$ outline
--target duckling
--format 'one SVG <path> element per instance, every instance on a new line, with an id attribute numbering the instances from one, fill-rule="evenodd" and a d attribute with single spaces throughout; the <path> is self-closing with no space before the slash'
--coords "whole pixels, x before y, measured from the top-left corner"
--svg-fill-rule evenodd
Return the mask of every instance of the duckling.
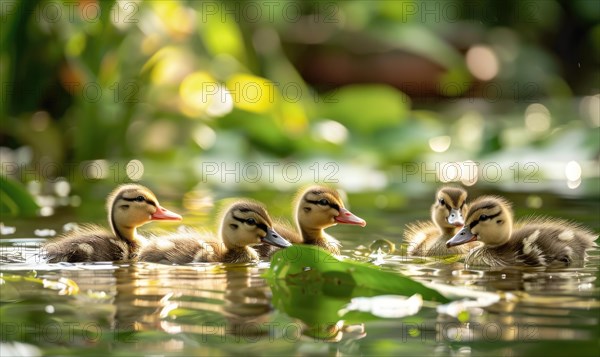
<path id="1" fill-rule="evenodd" d="M 85 225 L 80 229 L 65 234 L 55 240 L 49 241 L 43 245 L 42 250 L 50 263 L 63 262 L 128 261 L 135 258 L 141 246 L 145 243 L 145 239 L 137 234 L 136 228 L 151 221 L 162 220 L 182 220 L 181 216 L 160 206 L 156 197 L 148 188 L 135 184 L 126 184 L 118 187 L 108 196 L 106 206 L 108 213 L 108 220 L 111 231 L 95 225 Z"/>
<path id="2" fill-rule="evenodd" d="M 253 263 L 259 261 L 259 254 L 251 246 L 264 243 L 283 248 L 292 245 L 280 236 L 272 227 L 272 222 L 264 206 L 258 202 L 247 200 L 238 200 L 226 209 L 220 220 L 219 237 L 208 233 L 191 230 L 185 232 L 164 237 L 158 237 L 145 246 L 140 253 L 140 261 L 174 264 L 183 264 L 193 262 Z"/>
<path id="3" fill-rule="evenodd" d="M 305 244 L 316 245 L 325 249 L 334 254 L 340 254 L 341 243 L 331 236 L 324 232 L 324 230 L 339 223 L 343 224 L 358 225 L 362 227 L 366 226 L 366 221 L 346 209 L 338 192 L 334 189 L 329 187 L 317 185 L 299 191 L 294 202 L 294 208 L 297 231 L 290 224 L 284 221 L 280 221 L 275 224 L 275 229 L 282 234 L 283 237 L 294 244 Z M 262 256 L 267 257 L 274 253 L 276 249 L 266 246 L 261 246 L 259 250 Z"/>
<path id="4" fill-rule="evenodd" d="M 464 225 L 464 216 L 468 207 L 466 203 L 467 193 L 463 188 L 458 187 L 444 186 L 436 192 L 436 199 L 434 203 L 431 207 L 431 221 L 425 222 L 418 222 L 407 225 L 404 235 L 404 241 L 408 243 L 407 253 L 412 256 L 438 256 L 467 253 L 469 249 L 473 247 L 475 243 L 453 248 L 446 248 L 446 241 L 452 237 L 460 227 Z"/>
<path id="5" fill-rule="evenodd" d="M 481 241 L 483 246 L 473 249 L 466 258 L 465 263 L 471 265 L 500 266 L 512 266 L 516 265 L 562 267 L 570 266 L 581 267 L 586 259 L 586 250 L 595 246 L 596 235 L 580 225 L 554 218 L 533 218 L 517 222 L 516 229 L 513 225 L 513 215 L 511 204 L 503 198 L 494 196 L 484 196 L 479 198 L 470 205 L 466 218 L 464 227 L 453 237 L 447 241 L 447 246 L 451 247 L 474 241 Z"/>

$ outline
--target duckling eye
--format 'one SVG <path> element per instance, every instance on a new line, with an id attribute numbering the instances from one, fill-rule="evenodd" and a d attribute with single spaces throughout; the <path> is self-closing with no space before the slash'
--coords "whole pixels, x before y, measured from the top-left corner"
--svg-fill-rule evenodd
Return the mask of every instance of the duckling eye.
<path id="1" fill-rule="evenodd" d="M 489 219 L 489 216 L 488 216 L 484 214 L 480 216 L 479 219 L 480 220 L 485 220 Z"/>
<path id="2" fill-rule="evenodd" d="M 143 202 L 145 201 L 145 197 L 140 195 L 141 196 L 136 197 L 134 200 L 134 201 L 139 202 Z"/>
<path id="3" fill-rule="evenodd" d="M 324 205 L 329 205 L 329 201 L 326 199 L 322 199 L 318 201 L 318 204 L 321 205 L 326 206 Z"/>
<path id="4" fill-rule="evenodd" d="M 442 199 L 439 199 L 439 201 L 440 205 L 444 206 L 445 205 L 445 201 L 442 197 Z"/>
<path id="5" fill-rule="evenodd" d="M 256 220 L 254 218 L 250 218 L 246 220 L 245 223 L 249 225 L 252 225 L 253 226 L 257 224 Z"/>

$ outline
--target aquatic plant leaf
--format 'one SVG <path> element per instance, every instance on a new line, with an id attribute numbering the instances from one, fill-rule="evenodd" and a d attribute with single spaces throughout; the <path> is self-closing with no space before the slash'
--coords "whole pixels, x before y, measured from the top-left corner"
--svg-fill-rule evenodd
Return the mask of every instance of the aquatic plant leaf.
<path id="1" fill-rule="evenodd" d="M 15 181 L 0 175 L 0 214 L 8 214 L 14 216 L 34 216 L 37 214 L 39 207 L 33 198 L 21 184 Z"/>
<path id="2" fill-rule="evenodd" d="M 294 246 L 279 251 L 272 257 L 270 269 L 265 274 L 265 278 L 278 280 L 283 279 L 290 285 L 307 285 L 313 283 L 317 283 L 322 286 L 324 292 L 334 295 L 343 296 L 350 296 L 356 287 L 370 290 L 378 294 L 389 294 L 409 296 L 420 294 L 425 301 L 448 302 L 449 300 L 435 290 L 430 288 L 399 273 L 384 271 L 373 265 L 355 261 L 341 261 L 322 249 L 314 246 Z"/>
<path id="3" fill-rule="evenodd" d="M 324 100 L 319 109 L 319 114 L 321 117 L 328 118 L 338 121 L 352 130 L 362 133 L 368 133 L 381 129 L 394 127 L 406 120 L 409 112 L 409 99 L 405 94 L 391 87 L 383 85 L 349 85 L 328 94 L 334 100 Z"/>
<path id="4" fill-rule="evenodd" d="M 449 301 L 437 292 L 409 278 L 397 273 L 383 271 L 378 267 L 364 263 L 352 261 L 341 261 L 322 249 L 312 246 L 293 246 L 277 252 L 272 259 L 270 269 L 263 275 L 270 283 L 273 294 L 272 303 L 277 309 L 303 321 L 307 326 L 303 333 L 313 337 L 325 340 L 336 340 L 342 334 L 340 321 L 347 325 L 384 318 L 381 314 L 373 314 L 373 311 L 366 311 L 353 307 L 364 298 L 395 294 L 398 301 L 402 298 L 407 306 L 399 306 L 400 309 L 406 309 L 406 316 L 419 312 L 420 307 L 411 309 L 405 296 L 418 296 L 430 301 L 444 302 Z"/>

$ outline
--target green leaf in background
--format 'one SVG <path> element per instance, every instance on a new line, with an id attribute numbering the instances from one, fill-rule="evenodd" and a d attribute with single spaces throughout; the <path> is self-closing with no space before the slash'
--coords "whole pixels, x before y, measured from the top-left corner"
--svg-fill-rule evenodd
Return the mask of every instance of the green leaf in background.
<path id="1" fill-rule="evenodd" d="M 3 176 L 0 176 L 0 215 L 8 214 L 12 216 L 35 216 L 40 208 L 33 198 L 21 183 L 7 178 Z"/>
<path id="2" fill-rule="evenodd" d="M 327 100 L 320 107 L 320 116 L 338 121 L 351 129 L 361 133 L 369 133 L 383 128 L 395 126 L 404 121 L 409 112 L 410 100 L 405 94 L 392 87 L 384 85 L 349 85 L 331 93 L 326 96 Z"/>
<path id="3" fill-rule="evenodd" d="M 231 13 L 228 14 L 221 11 L 223 9 L 216 3 L 207 5 L 207 9 L 200 15 L 203 21 L 198 21 L 199 25 L 199 33 L 208 51 L 215 56 L 222 54 L 230 55 L 242 63 L 246 63 L 246 50 L 242 34 Z"/>

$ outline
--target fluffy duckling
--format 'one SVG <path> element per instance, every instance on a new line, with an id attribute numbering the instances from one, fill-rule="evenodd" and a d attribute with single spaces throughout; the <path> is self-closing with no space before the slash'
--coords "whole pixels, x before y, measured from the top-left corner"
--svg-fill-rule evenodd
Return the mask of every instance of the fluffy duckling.
<path id="1" fill-rule="evenodd" d="M 596 245 L 593 241 L 598 237 L 590 231 L 576 224 L 559 219 L 549 218 L 534 218 L 517 222 L 518 229 L 513 228 L 513 215 L 510 203 L 501 197 L 489 196 L 484 196 L 479 198 L 471 204 L 466 216 L 465 225 L 454 237 L 447 241 L 447 246 L 451 247 L 474 241 L 481 241 L 483 246 L 473 249 L 466 258 L 465 263 L 471 265 L 500 266 L 516 266 L 514 265 L 563 267 L 570 266 L 582 267 L 586 257 L 586 250 Z"/>
<path id="2" fill-rule="evenodd" d="M 145 243 L 145 239 L 137 234 L 136 228 L 151 221 L 160 220 L 182 220 L 181 216 L 160 206 L 156 197 L 150 190 L 143 186 L 135 184 L 126 184 L 118 187 L 108 196 L 106 205 L 108 213 L 108 219 L 111 231 L 95 225 L 87 225 L 82 228 L 66 234 L 54 240 L 45 243 L 42 249 L 49 263 L 65 262 L 129 261 L 135 258 L 141 246 Z"/>
<path id="3" fill-rule="evenodd" d="M 366 222 L 362 218 L 358 217 L 345 208 L 342 200 L 338 192 L 333 188 L 317 185 L 319 186 L 312 186 L 300 191 L 294 202 L 294 208 L 297 230 L 294 230 L 290 225 L 283 221 L 276 223 L 275 227 L 277 231 L 281 233 L 283 237 L 292 243 L 297 244 L 307 244 L 316 245 L 325 249 L 334 254 L 340 254 L 340 242 L 323 231 L 324 230 L 339 223 L 343 224 L 358 225 L 362 227 L 366 226 Z M 269 247 L 262 246 L 260 249 L 261 256 L 270 256 L 276 249 Z"/>
<path id="4" fill-rule="evenodd" d="M 436 199 L 434 203 L 431 207 L 431 221 L 423 222 L 418 222 L 407 225 L 404 235 L 404 241 L 408 243 L 407 253 L 412 256 L 438 256 L 467 253 L 469 249 L 473 247 L 475 243 L 466 244 L 459 247 L 449 248 L 446 247 L 446 241 L 455 235 L 458 229 L 464 225 L 464 216 L 467 210 L 467 193 L 464 189 L 457 187 L 446 186 L 439 189 L 436 193 Z"/>
<path id="5" fill-rule="evenodd" d="M 252 246 L 264 243 L 283 248 L 292 245 L 280 236 L 272 227 L 272 222 L 263 204 L 248 200 L 238 200 L 226 209 L 220 220 L 219 236 L 194 231 L 190 231 L 165 237 L 158 237 L 146 245 L 140 253 L 139 261 L 173 264 L 183 264 L 193 262 L 256 263 L 260 258 L 258 253 Z"/>

